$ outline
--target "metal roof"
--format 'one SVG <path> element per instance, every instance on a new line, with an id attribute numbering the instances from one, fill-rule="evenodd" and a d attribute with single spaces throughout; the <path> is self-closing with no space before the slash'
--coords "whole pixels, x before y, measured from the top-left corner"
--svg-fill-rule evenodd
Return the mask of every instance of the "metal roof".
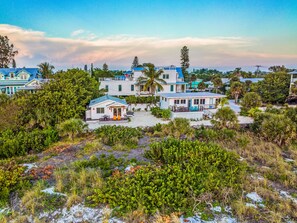
<path id="1" fill-rule="evenodd" d="M 104 95 L 104 96 L 94 99 L 90 101 L 89 106 L 92 106 L 99 103 L 109 100 L 120 103 L 126 105 L 127 105 L 126 100 L 124 99 L 122 99 L 108 95 Z"/>
<path id="2" fill-rule="evenodd" d="M 204 97 L 226 97 L 226 95 L 219 94 L 207 92 L 192 92 L 190 93 L 159 93 L 158 96 L 159 96 L 167 98 L 187 98 Z"/>

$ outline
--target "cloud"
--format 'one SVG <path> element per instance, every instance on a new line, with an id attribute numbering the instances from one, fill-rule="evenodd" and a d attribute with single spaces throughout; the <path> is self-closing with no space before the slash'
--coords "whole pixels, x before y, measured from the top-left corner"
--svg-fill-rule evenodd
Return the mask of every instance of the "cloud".
<path id="1" fill-rule="evenodd" d="M 80 30 L 76 30 L 71 33 L 71 36 L 74 37 L 84 33 L 86 31 L 82 29 L 78 29 Z"/>
<path id="2" fill-rule="evenodd" d="M 187 45 L 190 50 L 190 60 L 191 66 L 200 67 L 226 67 L 251 66 L 257 64 L 272 64 L 278 62 L 277 64 L 296 64 L 297 54 L 283 54 L 260 52 L 256 52 L 257 45 L 262 44 L 259 40 L 251 38 L 237 37 L 215 37 L 205 38 L 189 37 L 165 39 L 156 37 L 148 37 L 121 35 L 100 38 L 88 31 L 82 29 L 76 30 L 70 34 L 70 38 L 47 37 L 45 32 L 24 29 L 20 27 L 4 24 L 0 24 L 0 31 L 1 35 L 7 35 L 11 41 L 19 51 L 16 61 L 18 66 L 35 66 L 40 63 L 46 61 L 50 62 L 57 68 L 82 67 L 85 64 L 93 63 L 97 66 L 101 66 L 105 61 L 112 68 L 130 68 L 134 56 L 138 56 L 141 63 L 146 62 L 151 62 L 157 65 L 180 65 L 180 50 L 182 46 Z"/>

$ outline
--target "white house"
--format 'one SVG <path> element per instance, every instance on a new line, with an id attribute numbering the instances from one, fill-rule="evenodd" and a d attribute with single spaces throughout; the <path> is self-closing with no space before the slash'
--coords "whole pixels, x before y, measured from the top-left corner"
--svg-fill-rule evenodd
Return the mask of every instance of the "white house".
<path id="1" fill-rule="evenodd" d="M 128 105 L 124 99 L 120 99 L 109 95 L 106 95 L 90 101 L 88 108 L 86 112 L 86 120 L 120 120 L 125 119 Z"/>
<path id="2" fill-rule="evenodd" d="M 203 114 L 210 110 L 215 110 L 221 98 L 227 97 L 224 95 L 207 92 L 195 92 L 191 93 L 162 93 L 158 94 L 160 97 L 160 109 L 170 109 L 172 112 L 172 118 L 181 117 L 188 118 L 192 118 L 199 119 L 203 117 Z"/>
<path id="3" fill-rule="evenodd" d="M 144 91 L 144 85 L 137 85 L 137 79 L 142 76 L 143 76 L 143 72 L 145 68 L 141 67 L 136 67 L 132 71 L 128 72 L 124 75 L 113 78 L 100 78 L 99 80 L 101 83 L 100 87 L 105 88 L 109 95 L 119 96 L 134 95 L 148 95 L 150 90 Z M 162 85 L 164 93 L 169 93 L 186 92 L 186 82 L 184 82 L 184 76 L 180 67 L 170 66 L 168 67 L 156 67 L 157 70 L 162 69 L 164 72 L 161 77 L 163 79 L 166 81 L 166 84 Z M 160 92 L 160 90 L 157 91 Z"/>
<path id="4" fill-rule="evenodd" d="M 36 92 L 36 91 L 41 89 L 42 85 L 49 82 L 51 80 L 49 79 L 41 79 L 35 78 L 37 79 L 33 79 L 27 83 L 23 86 L 18 88 L 17 91 L 19 91 L 23 90 L 31 92 L 31 93 Z"/>

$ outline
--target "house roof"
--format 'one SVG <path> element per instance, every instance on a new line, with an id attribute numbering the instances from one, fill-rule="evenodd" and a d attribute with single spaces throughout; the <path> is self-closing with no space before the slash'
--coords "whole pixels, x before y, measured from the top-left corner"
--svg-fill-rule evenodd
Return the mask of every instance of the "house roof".
<path id="1" fill-rule="evenodd" d="M 30 76 L 29 81 L 38 77 L 38 75 L 40 75 L 39 69 L 37 68 L 0 68 L 0 73 L 4 75 L 5 76 L 6 76 L 10 75 L 10 73 L 15 73 L 13 74 L 17 75 L 21 72 L 24 71 L 31 75 Z"/>
<path id="2" fill-rule="evenodd" d="M 226 97 L 225 95 L 213 93 L 207 92 L 193 92 L 189 93 L 161 93 L 157 95 L 163 97 L 168 98 L 187 98 L 204 97 Z"/>
<path id="3" fill-rule="evenodd" d="M 119 103 L 126 105 L 127 105 L 126 100 L 124 99 L 122 99 L 108 95 L 104 95 L 104 96 L 91 100 L 89 104 L 90 107 L 96 104 L 109 100 Z"/>
<path id="4" fill-rule="evenodd" d="M 180 67 L 176 67 L 176 70 L 178 74 L 178 78 L 184 78 L 183 71 L 182 73 L 182 68 Z"/>

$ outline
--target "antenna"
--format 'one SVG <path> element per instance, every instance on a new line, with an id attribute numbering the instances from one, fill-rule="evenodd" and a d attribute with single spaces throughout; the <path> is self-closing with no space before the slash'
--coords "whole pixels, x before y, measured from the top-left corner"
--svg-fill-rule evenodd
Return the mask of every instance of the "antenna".
<path id="1" fill-rule="evenodd" d="M 256 69 L 255 73 L 259 73 L 260 71 L 260 67 L 264 67 L 261 65 L 256 65 L 254 66 L 258 68 Z"/>

